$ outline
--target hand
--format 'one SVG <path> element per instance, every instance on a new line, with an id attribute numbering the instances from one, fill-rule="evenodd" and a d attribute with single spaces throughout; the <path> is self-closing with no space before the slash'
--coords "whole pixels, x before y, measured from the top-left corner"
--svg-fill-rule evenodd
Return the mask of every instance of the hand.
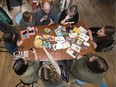
<path id="1" fill-rule="evenodd" d="M 47 20 L 47 18 L 45 16 L 41 18 L 40 20 L 41 24 L 44 20 Z"/>
<path id="2" fill-rule="evenodd" d="M 65 21 L 69 19 L 70 17 L 71 16 L 67 15 L 64 20 L 65 20 Z"/>
<path id="3" fill-rule="evenodd" d="M 49 22 L 48 26 L 54 24 L 54 22 L 50 17 L 50 24 Z"/>
<path id="4" fill-rule="evenodd" d="M 29 49 L 31 50 L 31 52 L 35 54 L 36 52 L 37 51 L 33 48 Z"/>
<path id="5" fill-rule="evenodd" d="M 23 40 L 19 40 L 21 41 L 17 41 L 17 46 L 20 46 L 23 42 Z"/>
<path id="6" fill-rule="evenodd" d="M 88 30 L 88 34 L 89 34 L 91 40 L 93 40 L 92 31 L 90 30 Z"/>
<path id="7" fill-rule="evenodd" d="M 41 46 L 42 49 L 45 50 L 46 50 L 45 46 Z"/>
<path id="8" fill-rule="evenodd" d="M 97 46 L 97 45 L 93 40 L 92 43 L 94 47 L 94 50 Z"/>
<path id="9" fill-rule="evenodd" d="M 84 57 L 82 55 L 78 55 L 76 59 L 78 60 Z"/>

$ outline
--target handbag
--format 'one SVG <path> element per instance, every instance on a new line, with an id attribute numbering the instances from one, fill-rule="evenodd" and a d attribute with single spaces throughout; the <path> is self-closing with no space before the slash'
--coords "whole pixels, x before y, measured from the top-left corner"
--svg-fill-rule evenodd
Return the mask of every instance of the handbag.
<path id="1" fill-rule="evenodd" d="M 62 79 L 68 83 L 69 81 L 69 75 L 65 67 L 61 65 L 60 64 L 61 74 Z"/>

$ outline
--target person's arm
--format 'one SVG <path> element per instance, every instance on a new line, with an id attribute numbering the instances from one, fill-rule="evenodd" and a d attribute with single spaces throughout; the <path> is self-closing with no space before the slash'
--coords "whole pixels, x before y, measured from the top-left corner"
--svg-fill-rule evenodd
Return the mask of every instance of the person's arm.
<path id="1" fill-rule="evenodd" d="M 73 20 L 75 25 L 77 23 L 79 19 L 79 15 L 78 12 L 74 15 Z"/>
<path id="2" fill-rule="evenodd" d="M 92 31 L 90 30 L 88 30 L 88 33 L 90 37 L 91 41 L 93 41 Z"/>
<path id="3" fill-rule="evenodd" d="M 69 18 L 70 20 L 70 16 L 68 14 L 60 23 L 64 25 L 69 23 L 71 22 L 66 22 Z"/>
<path id="4" fill-rule="evenodd" d="M 40 10 L 37 15 L 37 24 L 40 25 L 41 25 L 44 19 L 44 17 L 42 15 L 42 11 Z"/>
<path id="5" fill-rule="evenodd" d="M 61 12 L 59 19 L 59 23 L 61 24 L 61 21 L 65 18 L 67 14 L 66 15 L 66 10 L 65 10 Z"/>
<path id="6" fill-rule="evenodd" d="M 5 43 L 7 42 L 4 43 L 6 48 L 10 54 L 14 54 L 12 53 L 18 50 L 18 46 L 14 46 L 13 44 L 9 43 Z"/>
<path id="7" fill-rule="evenodd" d="M 37 53 L 35 49 L 33 48 L 32 47 L 31 51 L 34 55 L 35 56 L 35 60 L 38 60 Z"/>
<path id="8" fill-rule="evenodd" d="M 50 22 L 53 24 L 56 23 L 54 24 L 58 23 L 58 19 L 57 16 L 56 11 L 52 10 L 50 18 Z M 51 20 L 52 18 L 52 22 Z"/>
<path id="9" fill-rule="evenodd" d="M 50 62 L 54 67 L 59 74 L 60 75 L 61 75 L 61 71 L 59 66 L 50 53 L 47 51 L 45 47 L 42 47 L 48 58 Z"/>

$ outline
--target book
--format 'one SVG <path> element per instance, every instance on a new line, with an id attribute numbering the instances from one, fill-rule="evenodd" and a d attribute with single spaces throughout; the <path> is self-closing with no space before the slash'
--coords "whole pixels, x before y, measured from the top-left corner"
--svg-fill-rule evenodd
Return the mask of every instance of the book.
<path id="1" fill-rule="evenodd" d="M 87 32 L 87 29 L 86 29 L 81 26 L 77 29 L 79 29 L 81 33 L 87 34 L 88 30 Z"/>
<path id="2" fill-rule="evenodd" d="M 35 31 L 34 27 L 27 27 L 27 29 L 29 33 L 29 35 L 35 35 Z"/>
<path id="3" fill-rule="evenodd" d="M 57 50 L 63 49 L 63 47 L 61 43 L 56 43 L 58 44 L 53 44 L 53 47 L 54 51 Z"/>
<path id="4" fill-rule="evenodd" d="M 69 47 L 66 51 L 66 53 L 70 55 L 71 57 L 76 58 L 77 54 L 77 52 L 70 48 Z"/>
<path id="5" fill-rule="evenodd" d="M 81 38 L 86 41 L 88 41 L 90 37 L 87 35 L 83 33 L 82 33 L 78 36 Z"/>
<path id="6" fill-rule="evenodd" d="M 77 45 L 81 45 L 82 44 L 84 40 L 80 38 L 78 38 L 76 42 Z"/>
<path id="7" fill-rule="evenodd" d="M 35 31 L 34 27 L 27 27 L 27 29 L 22 31 L 20 31 L 20 33 L 22 40 L 29 38 L 31 35 L 35 35 Z"/>
<path id="8" fill-rule="evenodd" d="M 17 58 L 24 58 L 29 57 L 29 51 L 17 51 L 13 53 L 13 56 Z"/>
<path id="9" fill-rule="evenodd" d="M 55 37 L 55 42 L 61 42 L 59 43 L 65 42 L 65 38 L 61 36 L 59 37 Z"/>
<path id="10" fill-rule="evenodd" d="M 81 32 L 77 27 L 74 27 L 73 30 L 75 32 L 79 35 Z"/>
<path id="11" fill-rule="evenodd" d="M 77 33 L 69 33 L 69 37 L 71 38 L 75 38 L 77 35 Z"/>
<path id="12" fill-rule="evenodd" d="M 66 37 L 66 41 L 71 42 L 69 43 L 74 43 L 75 42 L 75 38 Z"/>
<path id="13" fill-rule="evenodd" d="M 46 40 L 49 41 L 55 41 L 55 36 L 51 36 Z"/>
<path id="14" fill-rule="evenodd" d="M 66 42 L 62 43 L 63 50 L 64 49 L 69 48 L 70 47 L 70 43 L 69 42 Z"/>
<path id="15" fill-rule="evenodd" d="M 58 28 L 54 30 L 57 37 L 58 36 L 63 36 L 62 29 L 63 27 L 62 26 L 58 26 Z"/>
<path id="16" fill-rule="evenodd" d="M 24 31 L 20 31 L 20 33 L 22 40 L 24 40 L 28 38 L 29 38 L 29 34 L 28 30 L 22 30 Z"/>
<path id="17" fill-rule="evenodd" d="M 80 52 L 81 48 L 81 47 L 75 44 L 72 44 L 71 48 L 77 52 Z"/>

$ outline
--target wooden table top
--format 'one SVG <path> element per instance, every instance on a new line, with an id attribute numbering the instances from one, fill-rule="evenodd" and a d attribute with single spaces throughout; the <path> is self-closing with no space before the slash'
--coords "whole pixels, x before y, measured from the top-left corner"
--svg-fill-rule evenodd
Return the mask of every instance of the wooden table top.
<path id="1" fill-rule="evenodd" d="M 36 35 L 40 35 L 41 36 L 43 34 L 44 30 L 46 27 L 51 29 L 52 33 L 51 31 L 51 35 L 56 36 L 54 30 L 58 28 L 59 24 L 55 24 L 53 25 L 49 26 L 45 25 L 39 26 L 34 27 L 38 29 L 38 32 L 34 35 L 30 36 L 30 38 L 25 39 L 23 43 L 19 48 L 19 50 L 24 50 L 29 51 L 29 55 L 31 59 L 32 58 L 33 60 L 34 56 L 33 53 L 30 52 L 30 48 L 34 48 L 33 44 L 34 42 L 35 37 Z M 66 50 L 67 49 L 63 49 L 55 51 L 52 49 L 47 49 L 51 54 L 55 60 L 69 60 L 73 58 L 65 52 Z M 37 55 L 40 61 L 44 61 L 48 60 L 46 55 L 42 48 L 35 48 L 37 52 Z M 88 42 L 89 44 L 90 42 L 90 46 L 86 49 L 82 49 L 78 54 L 84 55 L 90 53 L 95 53 L 94 48 L 93 50 L 93 46 L 90 40 L 90 38 Z M 86 30 L 87 28 L 83 22 L 84 21 L 79 21 L 76 26 L 78 27 L 81 26 L 85 28 Z M 25 48 L 22 48 L 23 47 Z"/>

